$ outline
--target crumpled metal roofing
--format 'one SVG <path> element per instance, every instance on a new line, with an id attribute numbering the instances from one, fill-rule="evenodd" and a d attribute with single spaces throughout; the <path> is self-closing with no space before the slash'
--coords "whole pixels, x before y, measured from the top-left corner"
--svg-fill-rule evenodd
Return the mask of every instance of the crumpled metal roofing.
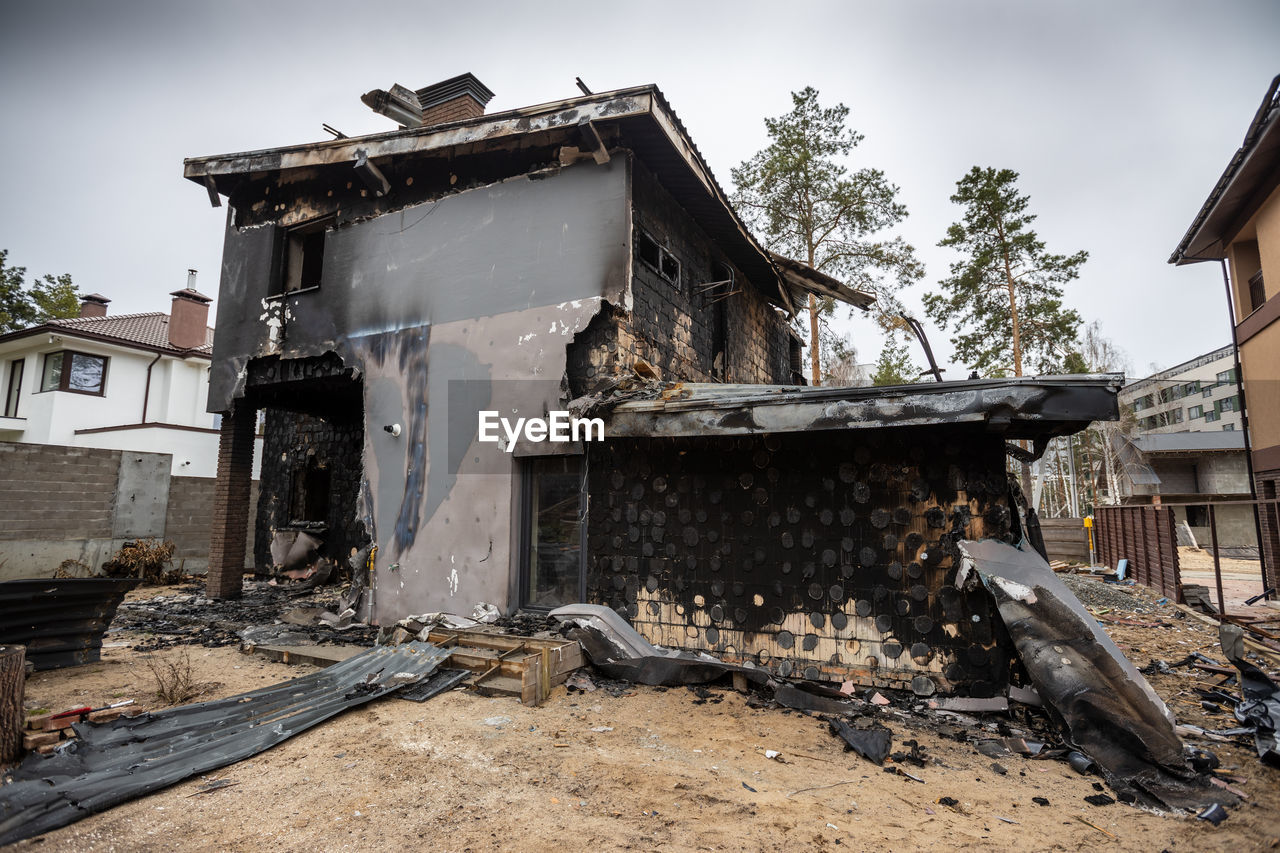
<path id="1" fill-rule="evenodd" d="M 611 401 L 605 433 L 611 438 L 726 435 L 937 424 L 977 423 L 1005 431 L 1006 438 L 1030 438 L 1076 432 L 1095 420 L 1118 419 L 1117 393 L 1123 381 L 1119 373 L 972 380 L 876 387 L 745 385 L 705 383 L 671 383 L 661 388 L 644 387 L 634 398 Z"/>
<path id="2" fill-rule="evenodd" d="M 32 662 L 36 671 L 95 662 L 99 660 L 103 636 L 125 594 L 142 582 L 137 578 L 34 578 L 0 582 L 0 643 L 26 646 L 26 659 Z"/>
<path id="3" fill-rule="evenodd" d="M 0 788 L 0 846 L 48 832 L 120 803 L 257 754 L 344 711 L 424 680 L 449 656 L 448 650 L 417 641 L 392 647 L 380 646 L 306 676 L 229 698 L 162 710 L 106 723 L 76 723 L 77 738 L 67 742 L 51 755 L 32 754 L 12 773 L 12 781 Z"/>

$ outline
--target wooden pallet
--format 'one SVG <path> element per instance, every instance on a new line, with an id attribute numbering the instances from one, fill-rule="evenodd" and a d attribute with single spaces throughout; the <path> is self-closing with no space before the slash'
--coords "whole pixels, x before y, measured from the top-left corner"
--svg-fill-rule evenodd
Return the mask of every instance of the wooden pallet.
<path id="1" fill-rule="evenodd" d="M 429 633 L 429 642 L 451 651 L 450 657 L 441 667 L 466 669 L 476 674 L 463 685 L 483 695 L 516 696 L 525 705 L 538 705 L 548 697 L 552 687 L 564 682 L 572 671 L 585 665 L 581 648 L 576 641 L 532 638 L 476 631 L 434 629 Z"/>

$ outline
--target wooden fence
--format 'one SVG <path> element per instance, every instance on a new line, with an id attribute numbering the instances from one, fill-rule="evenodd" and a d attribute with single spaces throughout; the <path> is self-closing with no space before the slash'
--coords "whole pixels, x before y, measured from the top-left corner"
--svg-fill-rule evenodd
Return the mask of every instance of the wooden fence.
<path id="1" fill-rule="evenodd" d="M 1081 518 L 1041 518 L 1039 520 L 1049 559 L 1084 563 L 1090 559 L 1088 536 Z"/>
<path id="2" fill-rule="evenodd" d="M 1181 593 L 1179 564 L 1173 511 L 1170 507 L 1150 506 L 1113 506 L 1098 508 L 1095 513 L 1095 541 L 1100 563 L 1115 568 L 1120 559 L 1128 559 L 1127 575 L 1176 602 L 1185 603 Z"/>

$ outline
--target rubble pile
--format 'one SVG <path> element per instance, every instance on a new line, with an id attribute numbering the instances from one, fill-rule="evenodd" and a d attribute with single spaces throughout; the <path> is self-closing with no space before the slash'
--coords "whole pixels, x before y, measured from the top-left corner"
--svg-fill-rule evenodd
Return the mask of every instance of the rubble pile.
<path id="1" fill-rule="evenodd" d="M 348 619 L 344 629 L 315 615 L 327 613 L 336 618 L 341 593 L 337 589 L 321 588 L 302 596 L 291 596 L 282 588 L 263 582 L 246 581 L 239 599 L 213 599 L 206 596 L 202 584 L 192 584 L 172 593 L 145 599 L 127 600 L 120 605 L 110 630 L 114 632 L 126 629 L 145 632 L 151 636 L 132 647 L 138 651 L 154 651 L 180 645 L 214 647 L 253 644 L 311 645 L 338 644 L 373 645 L 377 629 Z M 315 619 L 291 615 L 300 612 Z"/>

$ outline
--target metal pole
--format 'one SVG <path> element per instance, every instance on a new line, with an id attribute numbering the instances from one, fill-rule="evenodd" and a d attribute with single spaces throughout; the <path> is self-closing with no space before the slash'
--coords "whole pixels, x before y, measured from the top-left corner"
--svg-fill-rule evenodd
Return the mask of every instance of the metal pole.
<path id="1" fill-rule="evenodd" d="M 1252 455 L 1252 444 L 1240 357 L 1240 349 L 1235 314 L 1234 295 L 1226 259 L 1219 259 L 1227 298 L 1238 404 L 1241 418 L 1241 428 L 1244 438 L 1245 459 L 1250 498 L 1256 502 L 1259 498 L 1257 491 Z M 1268 566 L 1267 553 L 1263 547 L 1262 528 L 1260 514 L 1263 510 L 1261 504 L 1255 503 L 1253 507 L 1253 517 L 1259 552 L 1259 564 L 1264 592 L 1268 589 Z"/>
<path id="2" fill-rule="evenodd" d="M 1222 580 L 1216 523 L 1216 515 L 1214 509 L 1214 504 L 1208 504 L 1212 546 L 1213 550 L 1214 568 L 1217 590 L 1219 613 L 1225 617 L 1226 613 Z"/>
<path id="3" fill-rule="evenodd" d="M 1076 477 L 1076 469 L 1074 455 L 1073 436 L 1067 435 L 1067 449 L 1071 488 L 1071 513 L 1073 518 L 1080 518 L 1080 513 L 1079 500 Z"/>

